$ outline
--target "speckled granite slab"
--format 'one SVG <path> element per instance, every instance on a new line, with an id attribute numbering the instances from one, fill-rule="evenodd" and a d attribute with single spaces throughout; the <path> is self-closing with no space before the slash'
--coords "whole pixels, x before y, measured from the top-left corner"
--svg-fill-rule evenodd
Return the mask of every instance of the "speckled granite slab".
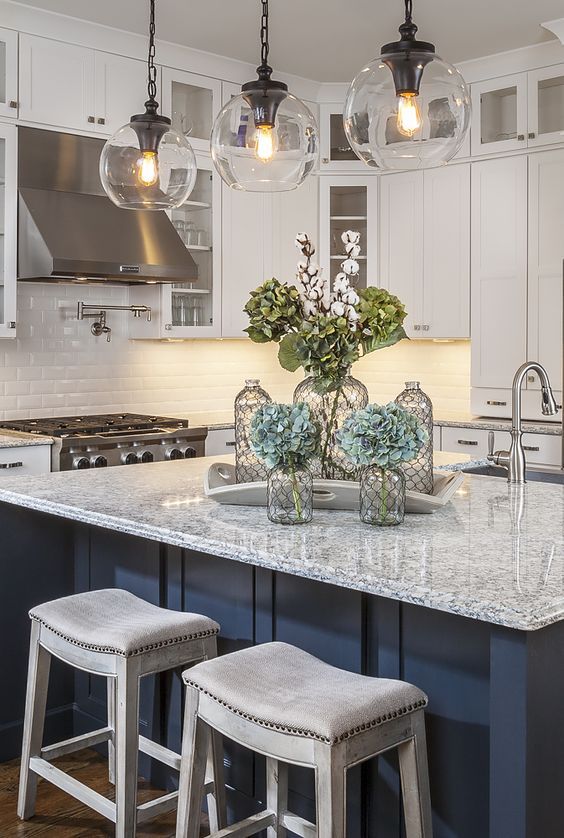
<path id="1" fill-rule="evenodd" d="M 438 426 L 488 430 L 511 431 L 512 424 L 510 420 L 479 417 L 459 417 L 441 418 L 440 414 L 434 417 L 434 424 Z M 562 426 L 560 422 L 523 422 L 523 431 L 529 433 L 535 433 L 560 436 L 562 433 Z"/>
<path id="2" fill-rule="evenodd" d="M 400 527 L 380 529 L 361 524 L 354 512 L 316 511 L 313 524 L 293 527 L 275 526 L 268 521 L 264 508 L 223 507 L 203 497 L 202 478 L 213 458 L 205 459 L 120 467 L 104 470 L 57 473 L 32 477 L 9 478 L 0 484 L 1 501 L 106 528 L 255 565 L 522 630 L 536 630 L 564 618 L 564 486 L 530 483 L 521 492 L 509 489 L 505 480 L 469 475 L 451 503 L 433 516 L 410 515 Z"/>
<path id="3" fill-rule="evenodd" d="M 26 446 L 49 445 L 53 444 L 53 439 L 49 437 L 39 436 L 32 434 L 23 434 L 5 430 L 0 433 L 0 449 L 19 447 Z"/>

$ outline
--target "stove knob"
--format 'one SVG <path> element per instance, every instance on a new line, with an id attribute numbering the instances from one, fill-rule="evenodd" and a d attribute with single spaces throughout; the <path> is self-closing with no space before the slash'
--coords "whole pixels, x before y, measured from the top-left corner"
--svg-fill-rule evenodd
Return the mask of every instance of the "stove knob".
<path id="1" fill-rule="evenodd" d="M 138 461 L 138 456 L 135 452 L 123 453 L 121 457 L 121 462 L 126 465 L 136 464 Z"/>
<path id="2" fill-rule="evenodd" d="M 197 457 L 197 453 L 196 449 L 191 446 L 186 447 L 183 452 L 186 459 L 189 459 Z"/>
<path id="3" fill-rule="evenodd" d="M 90 460 L 86 457 L 79 457 L 74 457 L 73 464 L 73 469 L 79 469 L 81 470 L 90 468 Z"/>
<path id="4" fill-rule="evenodd" d="M 141 462 L 145 463 L 149 463 L 154 461 L 154 456 L 152 452 L 150 451 L 144 451 L 141 456 Z"/>
<path id="5" fill-rule="evenodd" d="M 183 459 L 183 454 L 181 450 L 177 448 L 172 448 L 166 451 L 165 456 L 167 460 L 176 460 Z"/>
<path id="6" fill-rule="evenodd" d="M 93 456 L 91 459 L 91 466 L 95 468 L 103 468 L 108 466 L 107 457 L 100 455 L 98 456 Z"/>

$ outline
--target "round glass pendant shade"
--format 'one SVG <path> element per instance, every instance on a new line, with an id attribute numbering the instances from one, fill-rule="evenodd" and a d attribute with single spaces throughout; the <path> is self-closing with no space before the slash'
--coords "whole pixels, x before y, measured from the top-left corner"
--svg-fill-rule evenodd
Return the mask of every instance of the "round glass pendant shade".
<path id="1" fill-rule="evenodd" d="M 164 210 L 178 207 L 186 201 L 196 183 L 197 165 L 194 152 L 186 137 L 169 127 L 159 142 L 157 151 L 141 151 L 138 135 L 130 123 L 119 130 L 105 143 L 100 159 L 100 177 L 106 193 L 118 207 L 136 210 Z"/>
<path id="2" fill-rule="evenodd" d="M 452 159 L 461 146 L 469 126 L 471 111 L 469 90 L 460 73 L 452 66 L 433 53 L 410 50 L 409 59 L 421 73 L 421 80 L 418 94 L 409 93 L 397 95 L 395 82 L 389 64 L 398 61 L 398 54 L 382 55 L 363 69 L 352 82 L 344 107 L 344 127 L 348 140 L 356 154 L 370 166 L 386 170 L 412 170 L 439 166 Z"/>
<path id="3" fill-rule="evenodd" d="M 242 94 L 231 99 L 220 112 L 213 127 L 211 142 L 212 157 L 219 174 L 227 185 L 237 190 L 255 192 L 277 192 L 293 190 L 299 186 L 312 171 L 316 163 L 318 151 L 318 129 L 314 116 L 306 105 L 292 94 L 287 94 L 277 108 L 274 126 L 256 127 L 252 109 Z"/>

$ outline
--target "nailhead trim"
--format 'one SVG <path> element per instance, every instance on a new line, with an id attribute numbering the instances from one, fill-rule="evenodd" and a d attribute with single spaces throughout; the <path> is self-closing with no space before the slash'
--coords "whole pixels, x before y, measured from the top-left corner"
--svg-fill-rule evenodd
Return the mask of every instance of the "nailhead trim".
<path id="1" fill-rule="evenodd" d="M 55 629 L 44 620 L 30 612 L 30 618 L 38 622 L 50 631 L 73 645 L 92 651 L 130 657 L 140 655 L 153 650 L 170 646 L 178 643 L 210 637 L 218 634 L 218 629 L 212 629 L 178 637 L 169 639 L 145 646 L 129 652 L 109 646 L 101 646 L 94 644 L 87 644 L 79 642 L 74 638 L 70 637 Z"/>
<path id="2" fill-rule="evenodd" d="M 384 724 L 392 720 L 409 714 L 428 705 L 428 700 L 426 699 L 410 704 L 356 727 L 333 739 L 328 738 L 306 729 L 294 728 L 260 719 L 232 706 L 192 681 L 187 680 L 185 685 L 193 687 L 227 709 L 251 722 L 263 727 L 296 736 L 314 739 L 332 745 L 337 744 L 356 735 Z"/>

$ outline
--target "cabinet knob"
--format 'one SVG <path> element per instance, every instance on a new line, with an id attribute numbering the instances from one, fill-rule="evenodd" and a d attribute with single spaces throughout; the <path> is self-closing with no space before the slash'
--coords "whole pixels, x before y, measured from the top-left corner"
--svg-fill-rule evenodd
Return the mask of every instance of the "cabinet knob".
<path id="1" fill-rule="evenodd" d="M 528 134 L 528 138 L 530 139 L 534 139 L 536 136 L 535 132 L 529 132 Z"/>
<path id="2" fill-rule="evenodd" d="M 424 325 L 421 327 L 423 331 L 428 331 L 430 330 L 430 326 L 428 325 Z"/>
<path id="3" fill-rule="evenodd" d="M 522 142 L 525 141 L 525 135 L 523 134 L 518 134 L 517 137 L 518 141 Z"/>
<path id="4" fill-rule="evenodd" d="M 533 374 L 529 374 L 527 377 L 527 382 L 530 383 L 534 383 L 536 379 L 535 375 Z"/>
<path id="5" fill-rule="evenodd" d="M 16 327 L 16 322 L 14 321 L 9 321 L 8 326 L 9 329 L 15 329 Z"/>
<path id="6" fill-rule="evenodd" d="M 97 123 L 101 125 L 105 125 L 106 123 L 106 122 L 105 118 L 98 118 Z"/>
<path id="7" fill-rule="evenodd" d="M 329 162 L 329 158 L 325 158 L 327 157 L 323 158 L 322 159 L 322 163 L 324 164 L 328 164 Z"/>
<path id="8" fill-rule="evenodd" d="M 164 328 L 166 329 L 164 330 L 171 331 L 172 329 L 172 324 L 168 323 L 170 324 L 165 324 Z"/>
<path id="9" fill-rule="evenodd" d="M 88 123 L 93 124 L 95 123 L 95 117 L 93 116 L 88 116 L 88 120 L 87 118 Z"/>
<path id="10" fill-rule="evenodd" d="M 418 324 L 417 324 L 413 326 L 413 330 L 416 331 L 420 331 L 422 327 Z"/>
<path id="11" fill-rule="evenodd" d="M 9 105 L 10 108 L 13 109 L 17 109 L 18 107 L 18 101 L 16 100 L 10 100 Z"/>

